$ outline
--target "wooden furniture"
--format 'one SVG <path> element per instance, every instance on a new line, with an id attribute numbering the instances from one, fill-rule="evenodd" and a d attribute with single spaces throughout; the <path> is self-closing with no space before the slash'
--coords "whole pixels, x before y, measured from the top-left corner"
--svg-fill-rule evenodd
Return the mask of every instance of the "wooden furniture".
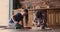
<path id="1" fill-rule="evenodd" d="M 47 22 L 48 26 L 51 25 L 60 25 L 60 8 L 48 8 L 47 10 L 46 8 L 47 14 Z M 26 27 L 33 27 L 33 23 L 32 22 L 34 18 L 33 13 L 33 11 L 37 11 L 41 9 L 27 9 L 29 10 L 28 13 L 28 25 L 26 26 L 25 20 L 23 20 L 25 28 Z M 14 12 L 14 13 L 19 12 L 21 11 L 19 10 L 20 11 L 17 10 L 15 11 Z M 43 9 L 45 9 L 44 7 Z M 25 18 L 24 17 L 24 19 L 25 19 Z"/>

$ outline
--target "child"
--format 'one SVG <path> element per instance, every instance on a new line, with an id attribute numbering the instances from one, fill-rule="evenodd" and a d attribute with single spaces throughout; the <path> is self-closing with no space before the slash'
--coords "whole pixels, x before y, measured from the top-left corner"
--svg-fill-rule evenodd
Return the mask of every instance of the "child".
<path id="1" fill-rule="evenodd" d="M 23 18 L 26 14 L 27 13 L 23 10 L 20 11 L 22 12 L 19 12 L 15 15 L 13 17 L 14 22 L 16 22 L 16 29 L 19 29 L 24 28 L 23 23 Z M 22 24 L 18 23 L 21 22 L 22 22 Z"/>

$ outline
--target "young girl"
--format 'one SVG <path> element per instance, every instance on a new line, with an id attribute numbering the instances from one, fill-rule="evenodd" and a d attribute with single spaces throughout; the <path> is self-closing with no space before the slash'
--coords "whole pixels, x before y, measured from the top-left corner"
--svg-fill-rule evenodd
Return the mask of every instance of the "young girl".
<path id="1" fill-rule="evenodd" d="M 16 13 L 18 14 L 13 15 L 13 19 L 15 23 L 16 21 L 16 29 L 24 28 L 23 23 L 23 17 L 27 15 L 28 14 L 24 11 L 26 10 L 21 10 L 21 12 Z M 19 23 L 22 22 L 22 24 Z"/>

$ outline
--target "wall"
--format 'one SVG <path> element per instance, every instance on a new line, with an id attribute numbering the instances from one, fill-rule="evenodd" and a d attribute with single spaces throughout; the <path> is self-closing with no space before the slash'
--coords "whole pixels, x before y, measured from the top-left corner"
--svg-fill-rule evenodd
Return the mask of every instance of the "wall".
<path id="1" fill-rule="evenodd" d="M 0 3 L 0 26 L 7 26 L 8 25 L 8 21 L 9 13 L 9 0 L 1 0 Z"/>

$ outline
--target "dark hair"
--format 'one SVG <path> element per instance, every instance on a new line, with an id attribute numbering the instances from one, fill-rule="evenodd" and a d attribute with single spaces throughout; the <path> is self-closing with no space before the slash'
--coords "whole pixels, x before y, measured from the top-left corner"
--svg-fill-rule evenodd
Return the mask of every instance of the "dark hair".
<path id="1" fill-rule="evenodd" d="M 24 13 L 25 11 L 27 14 L 28 10 L 29 9 L 24 9 Z"/>

